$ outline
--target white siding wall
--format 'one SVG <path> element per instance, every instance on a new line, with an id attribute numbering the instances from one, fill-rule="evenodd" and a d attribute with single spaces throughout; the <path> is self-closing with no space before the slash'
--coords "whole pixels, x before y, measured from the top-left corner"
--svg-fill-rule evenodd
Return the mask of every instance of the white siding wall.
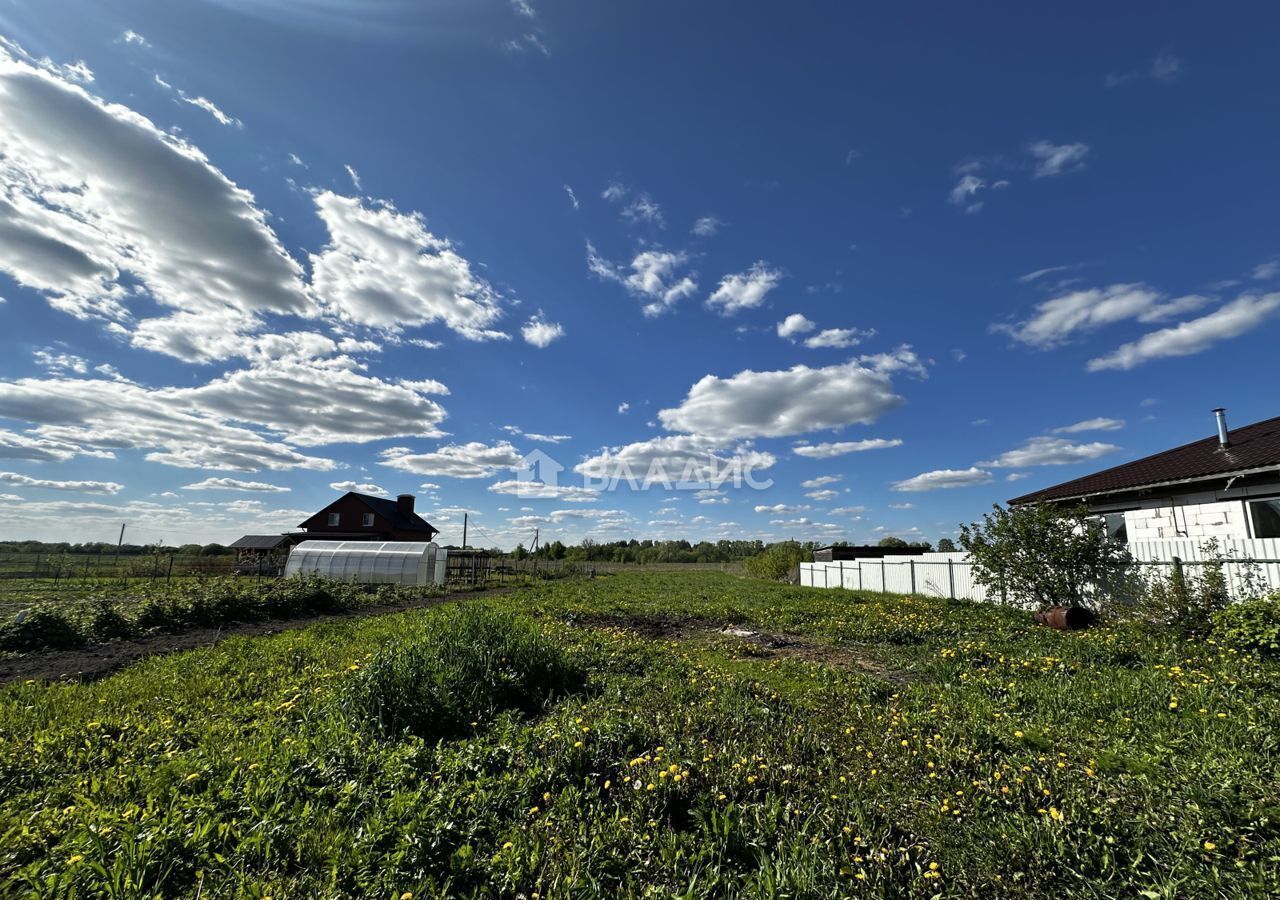
<path id="1" fill-rule="evenodd" d="M 965 553 L 927 553 L 918 555 L 819 563 L 803 563 L 800 567 L 801 586 L 898 593 L 912 593 L 977 601 L 1000 600 L 999 596 L 988 596 L 985 589 L 973 582 L 971 565 Z M 1130 542 L 1129 548 L 1138 562 L 1166 564 L 1143 566 L 1144 570 L 1169 574 L 1174 557 L 1184 561 L 1188 576 L 1201 571 L 1194 563 L 1205 558 L 1202 549 L 1205 537 Z M 1280 539 L 1254 540 L 1231 539 L 1218 536 L 1219 550 L 1231 560 L 1280 560 Z M 1280 590 L 1280 562 L 1259 563 L 1257 570 L 1271 590 Z M 1243 589 L 1243 566 L 1228 562 L 1224 568 L 1235 592 Z"/>

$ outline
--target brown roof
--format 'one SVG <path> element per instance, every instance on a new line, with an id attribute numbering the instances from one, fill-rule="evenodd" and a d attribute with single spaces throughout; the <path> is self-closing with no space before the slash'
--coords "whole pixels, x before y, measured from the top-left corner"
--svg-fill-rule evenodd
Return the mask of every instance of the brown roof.
<path id="1" fill-rule="evenodd" d="M 1229 431 L 1229 448 L 1221 448 L 1216 435 L 1010 500 L 1012 505 L 1055 500 L 1073 499 L 1137 489 L 1162 484 L 1225 476 L 1271 467 L 1280 467 L 1280 416 Z"/>

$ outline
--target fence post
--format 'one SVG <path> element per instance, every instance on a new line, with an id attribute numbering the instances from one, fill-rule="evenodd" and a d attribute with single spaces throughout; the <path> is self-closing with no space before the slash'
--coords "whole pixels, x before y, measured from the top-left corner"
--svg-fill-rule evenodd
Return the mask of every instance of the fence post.
<path id="1" fill-rule="evenodd" d="M 880 561 L 881 573 L 881 582 L 880 593 L 887 593 L 887 588 L 885 576 L 886 570 L 884 557 L 881 557 Z"/>
<path id="2" fill-rule="evenodd" d="M 840 582 L 839 587 L 844 590 L 845 585 L 843 577 L 843 560 L 840 560 L 839 563 Z"/>
<path id="3" fill-rule="evenodd" d="M 824 588 L 829 588 L 829 569 L 824 563 Z"/>
<path id="4" fill-rule="evenodd" d="M 915 595 L 916 591 L 915 560 L 909 560 L 910 582 L 911 593 Z"/>
<path id="5" fill-rule="evenodd" d="M 860 560 L 857 568 L 858 576 L 858 589 L 861 591 L 863 588 L 863 581 L 861 573 L 861 562 Z"/>
<path id="6" fill-rule="evenodd" d="M 956 600 L 955 593 L 954 570 L 952 558 L 948 558 L 947 563 L 948 568 L 949 590 L 949 599 Z"/>

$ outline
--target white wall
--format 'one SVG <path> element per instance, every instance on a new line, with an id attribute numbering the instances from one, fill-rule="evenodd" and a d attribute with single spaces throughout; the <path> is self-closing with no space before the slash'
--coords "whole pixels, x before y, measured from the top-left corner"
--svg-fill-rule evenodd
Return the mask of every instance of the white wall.
<path id="1" fill-rule="evenodd" d="M 1184 538 L 1201 540 L 1214 537 L 1222 539 L 1248 539 L 1250 535 L 1247 510 L 1243 499 L 1183 504 L 1126 511 L 1125 518 L 1129 542 Z"/>
<path id="2" fill-rule="evenodd" d="M 965 553 L 935 553 L 820 563 L 802 563 L 800 567 L 801 586 L 898 593 L 909 593 L 978 601 L 1001 601 L 999 596 L 990 596 L 972 579 L 972 566 Z M 1191 576 L 1200 570 L 1194 563 L 1205 558 L 1202 549 L 1204 538 L 1171 539 L 1130 542 L 1129 549 L 1144 570 L 1169 574 L 1175 557 L 1185 562 L 1185 571 Z M 1238 560 L 1280 560 L 1280 539 L 1252 540 L 1218 538 L 1220 553 Z M 1259 573 L 1270 590 L 1280 590 L 1280 561 L 1258 564 Z M 1229 563 L 1224 567 L 1234 590 L 1242 589 L 1242 565 Z"/>

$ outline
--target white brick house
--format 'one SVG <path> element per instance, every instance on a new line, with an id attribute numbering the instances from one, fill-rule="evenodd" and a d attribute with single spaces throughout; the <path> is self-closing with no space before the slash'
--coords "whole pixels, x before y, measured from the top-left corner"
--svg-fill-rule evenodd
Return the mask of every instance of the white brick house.
<path id="1" fill-rule="evenodd" d="M 1216 410 L 1219 434 L 1013 499 L 1011 505 L 1045 502 L 1068 504 L 1082 503 L 1105 520 L 1110 534 L 1127 543 L 1160 540 L 1203 539 L 1239 540 L 1280 538 L 1280 416 L 1233 430 L 1227 430 L 1224 410 Z"/>

